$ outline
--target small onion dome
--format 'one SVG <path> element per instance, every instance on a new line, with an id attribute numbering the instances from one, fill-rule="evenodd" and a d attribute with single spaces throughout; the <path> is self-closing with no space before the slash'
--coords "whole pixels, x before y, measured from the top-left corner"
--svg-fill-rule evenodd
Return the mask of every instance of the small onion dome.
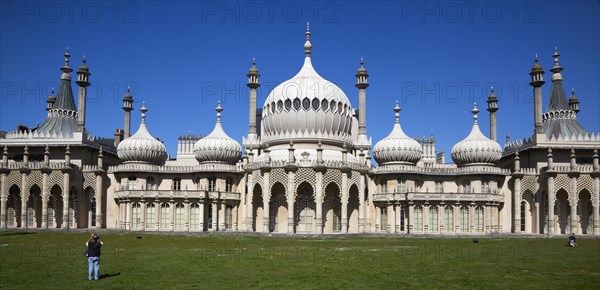
<path id="1" fill-rule="evenodd" d="M 472 129 L 469 135 L 459 143 L 455 144 L 451 152 L 451 156 L 455 164 L 460 166 L 474 164 L 492 164 L 498 161 L 502 155 L 502 151 L 499 144 L 483 135 L 479 128 L 477 121 L 478 118 L 477 113 L 479 112 L 475 103 L 473 111 L 472 109 L 474 123 Z"/>
<path id="2" fill-rule="evenodd" d="M 422 146 L 415 140 L 407 136 L 403 131 L 400 125 L 399 118 L 400 106 L 399 108 L 398 103 L 396 100 L 396 105 L 394 109 L 396 120 L 392 130 L 390 134 L 375 145 L 373 149 L 373 155 L 375 159 L 379 164 L 394 163 L 409 163 L 413 164 L 419 161 L 422 156 Z"/>
<path id="3" fill-rule="evenodd" d="M 84 54 L 82 61 L 82 63 L 78 69 L 80 71 L 89 71 L 89 69 L 86 64 L 86 58 Z"/>
<path id="4" fill-rule="evenodd" d="M 534 64 L 532 68 L 532 72 L 543 71 L 543 69 L 541 65 L 540 66 L 538 56 L 539 55 L 535 54 L 535 60 Z"/>
<path id="5" fill-rule="evenodd" d="M 142 113 L 142 119 L 138 131 L 130 137 L 119 143 L 117 150 L 118 157 L 125 162 L 139 162 L 159 164 L 163 164 L 167 157 L 166 147 L 163 143 L 152 136 L 147 129 L 145 120 L 147 109 L 144 102 L 140 110 Z"/>
<path id="6" fill-rule="evenodd" d="M 193 150 L 195 158 L 200 162 L 217 162 L 234 164 L 241 158 L 242 150 L 240 144 L 228 136 L 223 130 L 221 120 L 221 112 L 223 109 L 219 103 L 216 109 L 217 113 L 217 122 L 212 132 L 207 136 L 197 141 Z"/>

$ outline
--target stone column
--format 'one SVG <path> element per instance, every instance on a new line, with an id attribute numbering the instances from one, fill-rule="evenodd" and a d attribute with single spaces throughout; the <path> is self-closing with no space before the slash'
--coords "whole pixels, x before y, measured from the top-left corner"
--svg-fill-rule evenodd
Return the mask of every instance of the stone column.
<path id="1" fill-rule="evenodd" d="M 414 208 L 414 204 L 409 202 L 409 205 L 407 206 L 408 212 L 408 221 L 406 227 L 407 225 L 407 231 L 408 233 L 412 233 L 413 231 L 413 224 Z"/>
<path id="2" fill-rule="evenodd" d="M 238 205 L 233 206 L 232 215 L 233 230 L 232 228 L 233 231 L 238 231 Z"/>
<path id="3" fill-rule="evenodd" d="M 247 174 L 247 179 L 248 179 L 247 183 L 246 204 L 246 217 L 245 215 L 246 223 L 246 231 L 251 232 L 253 231 L 253 206 L 254 184 L 252 174 L 253 173 L 249 172 Z"/>
<path id="4" fill-rule="evenodd" d="M 66 229 L 69 229 L 69 210 L 70 188 L 70 174 L 66 171 L 64 171 L 63 174 L 63 216 L 62 227 Z"/>
<path id="5" fill-rule="evenodd" d="M 132 208 L 132 201 L 130 200 L 127 201 L 126 214 L 126 219 L 125 217 L 126 222 L 125 229 L 127 230 L 131 230 L 132 228 L 133 223 Z"/>
<path id="6" fill-rule="evenodd" d="M 472 234 L 475 232 L 475 225 L 474 221 L 475 215 L 475 204 L 473 203 L 471 203 L 469 207 L 469 233 Z"/>
<path id="7" fill-rule="evenodd" d="M 222 202 L 220 203 L 219 218 L 219 231 L 225 231 L 227 230 L 226 226 L 225 215 L 226 206 L 224 202 Z"/>
<path id="8" fill-rule="evenodd" d="M 140 200 L 141 210 L 141 230 L 144 231 L 146 230 L 146 220 L 147 210 L 146 203 L 144 199 L 142 199 Z M 97 221 L 98 223 L 98 218 Z"/>
<path id="9" fill-rule="evenodd" d="M 0 188 L 0 202 L 1 206 L 0 211 L 0 228 L 5 229 L 7 228 L 7 222 L 6 224 L 7 216 L 7 200 L 8 194 L 7 179 L 7 175 L 9 171 L 6 169 L 7 170 L 3 171 L 0 177 L 2 182 L 1 181 Z"/>
<path id="10" fill-rule="evenodd" d="M 316 208 L 316 233 L 318 234 L 322 234 L 323 232 L 323 220 L 322 216 L 323 188 L 323 173 L 319 171 L 316 174 L 315 196 Z"/>
<path id="11" fill-rule="evenodd" d="M 202 199 L 199 204 L 199 223 L 200 231 L 204 231 L 205 216 L 204 209 L 206 205 L 204 201 L 204 199 Z"/>
<path id="12" fill-rule="evenodd" d="M 262 188 L 263 206 L 264 204 L 263 211 L 263 232 L 265 233 L 269 233 L 269 226 L 270 222 L 269 218 L 270 210 L 270 199 L 269 176 L 269 171 L 265 171 L 263 175 L 263 182 L 264 186 Z"/>
<path id="13" fill-rule="evenodd" d="M 97 174 L 96 177 L 96 190 L 95 194 L 96 204 L 96 228 L 99 229 L 103 228 L 104 213 L 103 210 L 103 175 L 101 174 Z"/>
<path id="14" fill-rule="evenodd" d="M 212 208 L 212 231 L 218 231 L 218 216 L 219 212 L 218 210 L 217 201 L 215 200 L 213 200 L 211 204 Z"/>
<path id="15" fill-rule="evenodd" d="M 359 179 L 359 209 L 358 232 L 360 233 L 364 233 L 365 231 L 365 189 L 365 176 L 363 173 Z"/>
<path id="16" fill-rule="evenodd" d="M 294 213 L 295 209 L 294 202 L 295 176 L 295 172 L 291 169 L 288 173 L 287 196 L 288 210 L 288 214 L 287 218 L 288 222 L 288 234 L 293 234 L 294 232 Z"/>
<path id="17" fill-rule="evenodd" d="M 448 229 L 444 226 L 446 226 L 445 211 L 446 210 L 445 207 L 446 206 L 443 202 L 439 205 L 438 210 L 438 221 L 439 219 L 438 225 L 439 233 L 444 234 L 442 233 L 448 232 Z"/>
<path id="18" fill-rule="evenodd" d="M 21 214 L 21 228 L 26 229 L 28 228 L 27 221 L 27 201 L 29 194 L 28 190 L 27 192 L 28 186 L 28 172 L 29 170 L 26 171 L 22 170 L 21 173 Z"/>
<path id="19" fill-rule="evenodd" d="M 190 229 L 190 203 L 188 199 L 184 200 L 184 216 L 185 220 L 184 227 L 184 231 L 189 231 Z"/>
<path id="20" fill-rule="evenodd" d="M 382 230 L 381 225 L 381 209 L 379 206 L 375 206 L 375 220 L 376 218 L 375 225 L 375 232 L 378 232 Z"/>
<path id="21" fill-rule="evenodd" d="M 554 235 L 555 233 L 555 215 L 554 217 L 555 194 L 554 189 L 555 191 L 554 184 L 554 175 L 548 175 L 547 185 L 548 189 L 548 234 L 550 235 Z"/>
<path id="22" fill-rule="evenodd" d="M 46 229 L 48 228 L 48 198 L 49 200 L 48 178 L 49 170 L 45 170 L 43 171 L 42 180 L 42 223 L 41 228 Z M 4 200 L 3 203 L 4 205 Z"/>
<path id="23" fill-rule="evenodd" d="M 347 172 L 342 172 L 341 196 L 341 232 L 343 233 L 347 233 L 348 231 L 348 223 L 347 214 L 348 208 L 347 210 L 348 204 L 348 186 L 347 184 L 348 176 Z"/>
<path id="24" fill-rule="evenodd" d="M 578 231 L 578 226 L 577 203 L 578 199 L 577 190 L 577 180 L 578 174 L 572 171 L 569 175 L 570 179 L 571 177 L 570 184 L 571 188 L 570 192 L 571 220 L 571 229 L 570 229 L 572 233 L 581 234 L 581 233 L 582 232 Z"/>
<path id="25" fill-rule="evenodd" d="M 593 194 L 592 192 L 593 200 L 593 234 L 596 235 L 600 235 L 600 214 L 599 210 L 600 206 L 600 172 L 596 172 L 591 176 L 594 178 L 593 187 Z"/>
<path id="26" fill-rule="evenodd" d="M 387 206 L 387 220 L 388 220 L 387 224 L 388 233 L 395 233 L 395 213 L 393 204 L 390 201 Z"/>
<path id="27" fill-rule="evenodd" d="M 520 216 L 521 208 L 521 179 L 517 177 L 514 181 L 514 190 L 513 194 L 514 200 L 514 209 L 513 207 L 514 217 L 513 232 L 517 234 L 521 233 L 521 214 Z"/>

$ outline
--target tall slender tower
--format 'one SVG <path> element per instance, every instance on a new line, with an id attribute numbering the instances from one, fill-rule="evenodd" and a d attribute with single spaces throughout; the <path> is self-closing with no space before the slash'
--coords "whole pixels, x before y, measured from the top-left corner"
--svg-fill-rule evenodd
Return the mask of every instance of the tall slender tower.
<path id="1" fill-rule="evenodd" d="M 542 92 L 541 87 L 545 82 L 543 79 L 544 72 L 541 66 L 538 62 L 538 58 L 537 53 L 535 57 L 535 62 L 532 68 L 530 73 L 531 79 L 530 85 L 534 88 L 534 121 L 535 129 L 534 133 L 537 141 L 537 136 L 543 134 L 542 129 Z"/>
<path id="2" fill-rule="evenodd" d="M 493 86 L 492 85 L 490 94 L 487 100 L 488 106 L 487 110 L 490 114 L 490 137 L 493 141 L 497 141 L 497 132 L 496 115 L 496 111 L 498 111 L 499 110 L 498 105 L 498 100 L 496 94 L 495 94 Z"/>
<path id="3" fill-rule="evenodd" d="M 357 82 L 355 86 L 358 88 L 359 109 L 358 122 L 358 132 L 357 149 L 362 150 L 370 150 L 370 143 L 367 137 L 366 132 L 366 89 L 369 85 L 367 81 L 369 76 L 365 67 L 363 58 L 361 56 L 360 66 L 356 74 Z"/>
<path id="4" fill-rule="evenodd" d="M 127 92 L 123 99 L 123 105 L 122 109 L 124 110 L 124 137 L 123 139 L 130 137 L 130 126 L 131 118 L 130 113 L 133 109 L 133 99 L 131 95 L 130 89 L 128 86 Z"/>
<path id="5" fill-rule="evenodd" d="M 87 90 L 87 86 L 90 85 L 89 81 L 89 77 L 91 74 L 86 64 L 86 59 L 84 54 L 82 61 L 82 63 L 77 72 L 78 77 L 76 82 L 79 87 L 78 98 L 78 107 L 77 130 L 83 133 L 85 126 L 86 102 Z"/>
<path id="6" fill-rule="evenodd" d="M 256 122 L 256 107 L 257 89 L 260 85 L 259 80 L 260 74 L 256 66 L 256 61 L 254 57 L 252 61 L 252 66 L 249 70 L 248 75 L 247 73 L 248 81 L 247 85 L 250 89 L 249 112 L 249 123 L 248 138 L 256 137 L 257 133 Z"/>

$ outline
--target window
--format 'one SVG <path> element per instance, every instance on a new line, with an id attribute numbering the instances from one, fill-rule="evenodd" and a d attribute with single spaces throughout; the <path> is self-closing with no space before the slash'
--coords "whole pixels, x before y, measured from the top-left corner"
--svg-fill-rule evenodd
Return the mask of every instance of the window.
<path id="1" fill-rule="evenodd" d="M 320 102 L 318 102 L 320 101 L 316 98 L 312 100 L 312 107 L 314 110 L 318 110 Z"/>
<path id="2" fill-rule="evenodd" d="M 225 209 L 225 223 L 226 229 L 233 229 L 233 208 L 231 205 L 227 205 Z"/>
<path id="3" fill-rule="evenodd" d="M 387 193 L 387 181 L 384 177 L 384 179 L 382 179 L 382 193 Z"/>
<path id="4" fill-rule="evenodd" d="M 34 218 L 35 210 L 34 201 L 32 197 L 30 197 L 27 202 L 27 223 L 28 227 L 34 227 Z"/>
<path id="5" fill-rule="evenodd" d="M 438 230 L 438 210 L 437 206 L 431 206 L 429 210 L 429 231 L 432 232 L 437 232 Z"/>
<path id="6" fill-rule="evenodd" d="M 294 109 L 296 110 L 296 111 L 300 109 L 301 105 L 301 102 L 299 98 L 295 98 L 293 102 Z"/>
<path id="7" fill-rule="evenodd" d="M 292 108 L 291 107 L 292 104 L 290 99 L 286 99 L 284 104 L 285 106 L 285 110 L 288 111 Z"/>
<path id="8" fill-rule="evenodd" d="M 443 185 L 442 181 L 438 180 L 436 180 L 435 183 L 435 192 L 438 193 L 442 193 L 443 191 Z"/>
<path id="9" fill-rule="evenodd" d="M 137 178 L 134 176 L 130 176 L 128 177 L 127 188 L 129 190 L 135 190 L 136 188 L 136 182 Z"/>
<path id="10" fill-rule="evenodd" d="M 271 105 L 271 113 L 274 114 L 275 112 L 276 107 L 275 102 L 272 102 Z"/>
<path id="11" fill-rule="evenodd" d="M 175 208 L 175 229 L 178 230 L 183 230 L 184 228 L 185 219 L 184 214 L 184 205 L 180 203 L 178 203 Z"/>
<path id="12" fill-rule="evenodd" d="M 423 208 L 420 206 L 416 206 L 414 209 L 414 213 L 415 217 L 414 222 L 414 230 L 418 232 L 423 230 Z"/>
<path id="13" fill-rule="evenodd" d="M 304 110 L 308 110 L 310 108 L 311 104 L 310 100 L 308 98 L 304 98 L 302 102 L 302 107 L 303 105 Z"/>
<path id="14" fill-rule="evenodd" d="M 173 187 L 172 189 L 176 191 L 182 190 L 181 189 L 181 178 L 174 178 L 173 181 Z"/>
<path id="15" fill-rule="evenodd" d="M 462 185 L 463 189 L 463 193 L 471 193 L 471 185 L 469 180 L 463 180 Z"/>
<path id="16" fill-rule="evenodd" d="M 475 228 L 476 232 L 484 232 L 484 209 L 482 206 L 478 206 L 475 210 Z"/>
<path id="17" fill-rule="evenodd" d="M 281 112 L 283 109 L 283 103 L 280 99 L 277 103 L 277 112 Z"/>
<path id="18" fill-rule="evenodd" d="M 453 221 L 454 214 L 454 210 L 452 206 L 446 206 L 444 212 L 444 228 L 447 232 L 451 232 L 454 231 L 454 219 Z"/>
<path id="19" fill-rule="evenodd" d="M 405 178 L 401 178 L 399 179 L 398 180 L 398 192 L 402 193 L 406 193 L 406 182 Z"/>
<path id="20" fill-rule="evenodd" d="M 490 193 L 490 191 L 489 180 L 485 179 L 483 180 L 482 181 L 482 189 L 481 187 L 482 193 Z"/>
<path id="21" fill-rule="evenodd" d="M 94 227 L 96 226 L 96 201 L 95 197 L 92 197 L 91 200 L 91 226 Z"/>
<path id="22" fill-rule="evenodd" d="M 195 230 L 195 229 L 199 229 L 200 213 L 200 208 L 198 204 L 195 203 L 190 205 L 190 229 Z"/>
<path id="23" fill-rule="evenodd" d="M 153 177 L 147 177 L 146 180 L 146 189 L 148 190 L 152 190 L 156 189 L 155 186 L 155 182 Z"/>
<path id="24" fill-rule="evenodd" d="M 208 190 L 211 191 L 216 191 L 216 180 L 217 180 L 216 176 L 210 176 L 208 179 L 209 184 L 208 185 Z"/>
<path id="25" fill-rule="evenodd" d="M 332 100 L 330 103 L 330 108 L 333 113 L 335 113 L 337 109 L 337 104 L 335 100 Z"/>
<path id="26" fill-rule="evenodd" d="M 156 221 L 155 222 L 156 209 L 154 204 L 152 203 L 148 203 L 146 206 L 146 228 L 149 229 L 154 229 Z"/>
<path id="27" fill-rule="evenodd" d="M 405 207 L 406 206 L 402 205 L 400 207 L 400 231 L 405 231 L 405 220 L 406 216 Z"/>
<path id="28" fill-rule="evenodd" d="M 326 99 L 323 99 L 321 102 L 321 107 L 323 111 L 327 111 L 329 103 Z"/>
<path id="29" fill-rule="evenodd" d="M 521 216 L 520 223 L 520 229 L 521 231 L 525 231 L 526 229 L 525 225 L 526 211 L 526 201 L 522 201 L 521 203 L 520 212 L 520 218 Z"/>
<path id="30" fill-rule="evenodd" d="M 162 204 L 161 205 L 161 214 L 160 229 L 163 230 L 168 230 L 170 225 L 170 212 L 169 210 L 170 208 L 168 203 L 164 203 Z"/>
<path id="31" fill-rule="evenodd" d="M 233 190 L 233 178 L 229 177 L 227 177 L 226 180 L 226 191 L 228 192 L 232 192 Z"/>
<path id="32" fill-rule="evenodd" d="M 381 213 L 380 220 L 380 230 L 383 231 L 387 230 L 387 208 L 385 207 L 381 207 L 380 209 Z"/>
<path id="33" fill-rule="evenodd" d="M 460 208 L 460 228 L 461 232 L 468 232 L 469 230 L 469 211 L 468 207 L 464 206 Z"/>
<path id="34" fill-rule="evenodd" d="M 139 229 L 141 226 L 141 220 L 140 215 L 141 211 L 141 207 L 139 203 L 133 203 L 132 208 L 132 228 L 137 229 Z"/>

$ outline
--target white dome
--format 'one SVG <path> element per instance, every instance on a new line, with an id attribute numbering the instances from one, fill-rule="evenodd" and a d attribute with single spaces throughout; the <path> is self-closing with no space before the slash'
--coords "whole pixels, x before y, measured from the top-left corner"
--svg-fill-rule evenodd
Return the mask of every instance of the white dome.
<path id="1" fill-rule="evenodd" d="M 399 118 L 399 113 L 400 109 L 398 105 L 398 101 L 394 109 L 396 118 L 396 121 L 391 132 L 388 136 L 376 143 L 373 149 L 373 155 L 378 164 L 382 165 L 390 162 L 397 163 L 411 163 L 413 164 L 417 162 L 421 159 L 423 151 L 422 146 L 415 140 L 407 136 L 403 131 L 400 125 Z"/>
<path id="2" fill-rule="evenodd" d="M 242 155 L 242 150 L 240 144 L 231 138 L 224 132 L 220 118 L 222 109 L 220 103 L 216 109 L 217 113 L 217 122 L 212 132 L 207 136 L 197 141 L 193 150 L 195 158 L 200 162 L 218 162 L 229 163 L 236 164 Z"/>
<path id="3" fill-rule="evenodd" d="M 454 145 L 454 146 L 451 152 L 451 156 L 455 164 L 459 165 L 480 164 L 493 164 L 500 160 L 502 154 L 502 150 L 499 144 L 482 134 L 477 123 L 477 114 L 479 111 L 475 106 L 472 111 L 474 115 L 474 123 L 471 132 L 466 138 Z"/>
<path id="4" fill-rule="evenodd" d="M 286 145 L 292 138 L 295 142 L 312 141 L 316 144 L 316 139 L 327 140 L 331 143 L 339 144 L 348 143 L 352 144 L 352 122 L 354 111 L 347 97 L 339 87 L 321 77 L 312 66 L 311 58 L 307 55 L 300 71 L 292 78 L 278 85 L 267 97 L 263 107 L 262 120 L 263 128 L 262 141 L 273 145 L 281 143 Z"/>
<path id="5" fill-rule="evenodd" d="M 144 104 L 140 110 L 142 113 L 142 121 L 138 130 L 135 134 L 119 143 L 117 150 L 118 158 L 126 162 L 142 162 L 158 164 L 163 164 L 167 157 L 166 147 L 163 143 L 152 136 L 147 129 L 145 121 L 145 114 L 147 110 Z"/>

